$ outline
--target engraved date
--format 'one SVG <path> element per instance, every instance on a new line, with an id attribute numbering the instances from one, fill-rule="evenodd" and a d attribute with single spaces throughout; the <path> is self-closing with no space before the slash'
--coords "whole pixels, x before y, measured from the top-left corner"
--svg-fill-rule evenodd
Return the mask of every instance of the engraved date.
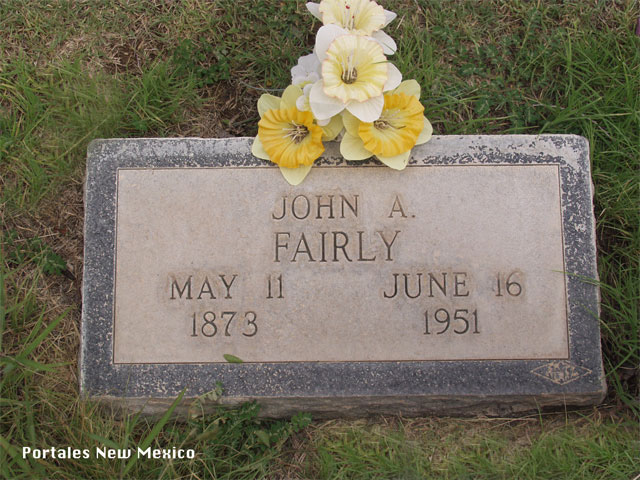
<path id="1" fill-rule="evenodd" d="M 450 311 L 444 308 L 438 308 L 431 314 L 429 310 L 425 310 L 424 317 L 425 335 L 433 334 L 432 329 L 440 329 L 434 333 L 440 335 L 448 332 L 460 335 L 470 333 L 475 334 L 479 334 L 477 309 L 470 313 L 468 309 L 457 309 L 450 313 Z"/>
<path id="2" fill-rule="evenodd" d="M 195 311 L 191 317 L 192 321 L 192 330 L 191 337 L 196 337 L 200 336 L 209 337 L 213 337 L 219 334 L 226 336 L 232 336 L 233 329 L 232 325 L 233 321 L 242 323 L 242 329 L 241 334 L 246 337 L 253 337 L 258 333 L 257 314 L 252 311 L 243 312 L 231 311 L 227 311 L 219 312 L 217 316 L 214 311 L 206 311 L 199 316 Z"/>

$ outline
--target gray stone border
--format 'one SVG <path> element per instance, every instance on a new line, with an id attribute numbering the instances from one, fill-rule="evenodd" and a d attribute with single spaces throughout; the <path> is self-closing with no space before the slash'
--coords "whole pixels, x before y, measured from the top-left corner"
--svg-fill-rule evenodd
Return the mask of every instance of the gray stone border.
<path id="1" fill-rule="evenodd" d="M 278 168 L 250 155 L 251 138 L 212 139 L 123 139 L 95 140 L 89 144 L 85 196 L 85 237 L 82 324 L 82 343 L 80 355 L 80 388 L 83 395 L 154 413 L 163 409 L 186 387 L 185 406 L 193 399 L 212 390 L 218 380 L 224 385 L 223 404 L 236 404 L 253 398 L 263 404 L 263 415 L 277 417 L 305 410 L 324 416 L 361 416 L 371 413 L 401 413 L 408 415 L 429 413 L 502 415 L 548 405 L 586 405 L 602 401 L 606 391 L 600 348 L 599 315 L 599 290 L 597 280 L 595 234 L 588 143 L 583 137 L 568 135 L 506 135 L 502 136 L 436 136 L 429 142 L 414 149 L 410 165 L 497 165 L 557 164 L 561 175 L 561 190 L 570 355 L 569 360 L 364 362 L 347 363 L 319 362 L 230 364 L 113 364 L 113 316 L 116 221 L 116 181 L 118 168 L 241 167 Z M 342 168 L 351 164 L 340 157 L 336 144 L 332 142 L 314 168 Z M 381 165 L 374 158 L 356 165 Z"/>

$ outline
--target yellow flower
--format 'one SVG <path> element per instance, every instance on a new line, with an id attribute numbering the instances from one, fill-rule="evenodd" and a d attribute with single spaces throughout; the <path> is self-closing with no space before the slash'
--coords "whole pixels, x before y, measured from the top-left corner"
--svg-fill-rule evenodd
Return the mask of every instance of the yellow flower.
<path id="1" fill-rule="evenodd" d="M 261 119 L 258 124 L 258 134 L 254 140 L 252 147 L 253 156 L 271 161 L 279 165 L 281 173 L 290 184 L 297 185 L 306 177 L 313 163 L 324 151 L 324 147 L 322 143 L 323 129 L 315 124 L 312 113 L 308 111 L 301 111 L 296 108 L 296 101 L 302 94 L 302 90 L 295 86 L 288 86 L 281 98 L 266 94 L 261 96 L 258 102 L 258 109 Z"/>
<path id="2" fill-rule="evenodd" d="M 384 95 L 384 106 L 380 118 L 373 122 L 362 122 L 348 112 L 343 112 L 343 120 L 346 131 L 340 146 L 341 154 L 348 160 L 362 160 L 374 155 L 389 167 L 399 170 L 404 169 L 408 163 L 411 150 L 415 145 L 425 143 L 432 137 L 432 127 L 429 121 L 423 115 L 424 107 L 419 103 L 420 88 L 415 80 L 409 80 L 401 83 L 398 88 Z"/>
<path id="3" fill-rule="evenodd" d="M 271 161 L 283 167 L 292 169 L 301 166 L 310 166 L 323 153 L 324 149 L 321 141 L 322 129 L 313 123 L 313 117 L 311 112 L 300 112 L 295 106 L 287 109 L 274 109 L 266 111 L 258 124 L 258 136 L 266 153 Z"/>
<path id="4" fill-rule="evenodd" d="M 411 150 L 424 126 L 423 115 L 424 108 L 415 97 L 401 93 L 397 94 L 385 94 L 384 99 L 384 105 L 382 113 L 379 119 L 371 123 L 360 122 L 358 133 L 366 149 L 374 154 L 388 157 L 398 155 Z"/>

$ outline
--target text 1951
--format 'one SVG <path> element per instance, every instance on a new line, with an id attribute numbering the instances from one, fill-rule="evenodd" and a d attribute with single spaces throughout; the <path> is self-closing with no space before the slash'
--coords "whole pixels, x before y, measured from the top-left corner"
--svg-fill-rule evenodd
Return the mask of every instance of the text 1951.
<path id="1" fill-rule="evenodd" d="M 457 309 L 451 314 L 446 308 L 440 308 L 435 310 L 432 315 L 427 309 L 424 314 L 425 326 L 424 334 L 429 335 L 433 333 L 431 328 L 441 326 L 439 331 L 435 331 L 436 335 L 444 334 L 447 332 L 461 335 L 469 333 L 477 334 L 480 333 L 478 327 L 478 320 L 477 309 L 469 314 L 469 310 L 465 309 Z"/>

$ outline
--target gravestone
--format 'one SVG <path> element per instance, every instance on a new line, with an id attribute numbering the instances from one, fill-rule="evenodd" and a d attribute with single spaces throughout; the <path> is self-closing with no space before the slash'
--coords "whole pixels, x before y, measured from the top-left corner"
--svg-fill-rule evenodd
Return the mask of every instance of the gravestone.
<path id="1" fill-rule="evenodd" d="M 284 181 L 277 167 L 250 155 L 251 139 L 131 139 L 96 140 L 89 146 L 85 200 L 85 251 L 80 390 L 89 397 L 153 413 L 164 409 L 186 388 L 184 407 L 222 384 L 224 394 L 217 402 L 230 405 L 257 399 L 264 415 L 276 417 L 309 410 L 319 416 L 362 416 L 370 413 L 500 415 L 552 405 L 582 405 L 600 402 L 605 392 L 598 321 L 599 299 L 588 143 L 578 136 L 548 135 L 540 136 L 442 136 L 414 149 L 409 167 L 399 173 L 374 161 L 344 162 L 332 143 L 302 184 L 293 188 Z"/>

